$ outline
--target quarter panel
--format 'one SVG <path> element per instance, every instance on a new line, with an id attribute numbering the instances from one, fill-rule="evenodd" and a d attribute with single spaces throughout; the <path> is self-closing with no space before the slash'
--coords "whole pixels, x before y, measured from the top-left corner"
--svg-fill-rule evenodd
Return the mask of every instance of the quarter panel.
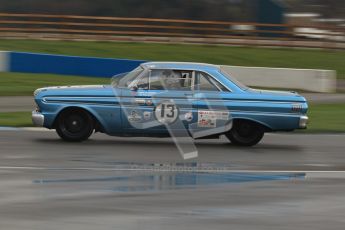
<path id="1" fill-rule="evenodd" d="M 228 110 L 234 119 L 248 119 L 259 123 L 267 127 L 272 130 L 291 130 L 299 128 L 299 117 L 305 114 L 307 107 L 306 102 L 300 102 L 290 101 L 288 96 L 284 100 L 280 100 L 280 98 L 271 97 L 270 99 L 266 97 L 260 97 L 260 95 L 253 95 L 245 92 L 241 93 L 223 92 L 217 93 L 196 93 L 195 97 L 197 101 L 197 108 L 201 109 L 224 110 L 224 108 Z M 300 111 L 294 111 L 292 108 L 296 103 L 300 105 Z"/>

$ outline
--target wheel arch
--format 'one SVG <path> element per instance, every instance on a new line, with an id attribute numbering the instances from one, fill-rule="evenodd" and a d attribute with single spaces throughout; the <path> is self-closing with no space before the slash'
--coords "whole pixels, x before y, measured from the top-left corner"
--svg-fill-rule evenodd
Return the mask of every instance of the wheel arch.
<path id="1" fill-rule="evenodd" d="M 88 108 L 80 106 L 76 106 L 75 105 L 71 106 L 66 106 L 59 110 L 54 119 L 52 127 L 54 128 L 56 127 L 59 116 L 65 112 L 68 111 L 73 110 L 85 112 L 89 114 L 92 118 L 95 124 L 95 129 L 96 133 L 98 131 L 104 132 L 105 131 L 104 126 L 101 121 L 101 120 L 97 114 L 92 110 Z"/>
<path id="2" fill-rule="evenodd" d="M 236 122 L 245 121 L 250 121 L 257 124 L 262 126 L 263 127 L 265 132 L 272 132 L 273 130 L 269 125 L 263 122 L 256 120 L 256 119 L 240 117 L 235 117 L 237 118 L 233 118 L 233 126 Z"/>

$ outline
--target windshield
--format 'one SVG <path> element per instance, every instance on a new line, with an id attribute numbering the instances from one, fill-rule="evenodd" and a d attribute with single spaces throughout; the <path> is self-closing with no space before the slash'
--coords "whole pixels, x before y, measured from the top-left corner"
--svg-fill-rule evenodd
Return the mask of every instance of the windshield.
<path id="1" fill-rule="evenodd" d="M 239 81 L 235 78 L 231 76 L 226 72 L 224 70 L 220 69 L 220 72 L 225 76 L 236 85 L 243 90 L 247 90 L 250 88 Z"/>
<path id="2" fill-rule="evenodd" d="M 135 69 L 129 72 L 119 74 L 112 77 L 112 85 L 113 87 L 124 88 L 128 88 L 131 84 L 144 70 L 141 66 L 140 66 Z"/>

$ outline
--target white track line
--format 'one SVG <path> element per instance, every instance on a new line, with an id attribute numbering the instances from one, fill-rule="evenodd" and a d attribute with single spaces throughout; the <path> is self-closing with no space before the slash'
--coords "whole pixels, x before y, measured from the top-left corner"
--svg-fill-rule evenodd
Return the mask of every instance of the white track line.
<path id="1" fill-rule="evenodd" d="M 24 127 L 19 129 L 22 129 L 20 130 L 29 131 L 34 131 L 45 132 L 54 131 L 56 130 L 50 129 L 49 129 L 41 127 Z"/>
<path id="2" fill-rule="evenodd" d="M 62 171 L 122 171 L 131 171 L 133 172 L 137 171 L 146 172 L 181 172 L 212 173 L 271 173 L 306 173 L 308 178 L 330 178 L 328 177 L 337 178 L 345 178 L 345 171 L 330 171 L 296 170 L 246 170 L 224 169 L 219 168 L 211 169 L 207 169 L 186 167 L 184 168 L 182 167 L 162 168 L 136 167 L 137 168 L 109 168 L 87 167 L 81 167 L 65 168 L 53 167 L 19 166 L 0 166 L 0 170 L 46 170 L 55 171 L 53 170 Z"/>
<path id="3" fill-rule="evenodd" d="M 38 127 L 14 127 L 0 126 L 0 131 L 36 131 L 43 132 L 52 131 L 54 130 L 46 129 L 48 128 Z"/>

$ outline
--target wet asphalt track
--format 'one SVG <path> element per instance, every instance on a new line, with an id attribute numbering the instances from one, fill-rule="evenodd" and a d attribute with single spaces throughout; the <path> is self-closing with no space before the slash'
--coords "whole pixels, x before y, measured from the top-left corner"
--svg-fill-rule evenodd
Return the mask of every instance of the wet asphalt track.
<path id="1" fill-rule="evenodd" d="M 0 229 L 157 229 L 330 229 L 344 229 L 345 197 L 345 173 L 338 170 L 345 170 L 345 135 L 334 135 L 268 134 L 262 143 L 252 148 L 241 148 L 233 146 L 224 139 L 218 140 L 202 140 L 195 142 L 200 156 L 193 160 L 183 161 L 173 142 L 169 139 L 135 138 L 120 138 L 97 134 L 89 141 L 82 143 L 67 143 L 60 141 L 54 132 L 28 131 L 0 131 Z"/>
<path id="2" fill-rule="evenodd" d="M 58 167 L 64 168 L 75 167 L 112 168 L 114 164 L 121 162 L 132 163 L 168 163 L 184 162 L 173 141 L 169 138 L 127 138 L 111 137 L 104 134 L 94 134 L 89 141 L 78 143 L 69 143 L 61 141 L 54 131 L 0 131 L 0 166 L 9 166 Z M 288 134 L 266 134 L 261 143 L 251 148 L 233 146 L 226 138 L 211 140 L 197 140 L 195 145 L 199 152 L 199 157 L 185 162 L 214 163 L 225 163 L 234 170 L 282 170 L 286 171 L 303 170 L 345 170 L 345 134 L 304 134 L 290 133 Z"/>

